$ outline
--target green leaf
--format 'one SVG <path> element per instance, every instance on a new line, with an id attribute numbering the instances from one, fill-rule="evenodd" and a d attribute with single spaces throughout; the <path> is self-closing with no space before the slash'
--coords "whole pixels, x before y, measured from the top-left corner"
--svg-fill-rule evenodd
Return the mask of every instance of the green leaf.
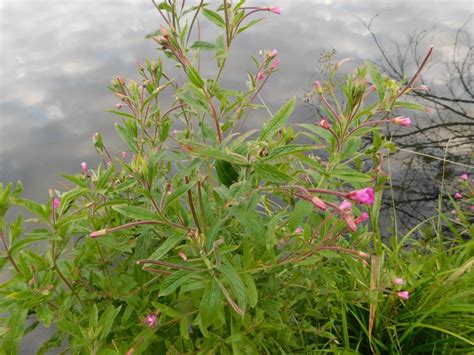
<path id="1" fill-rule="evenodd" d="M 222 265 L 219 269 L 224 275 L 228 281 L 232 288 L 234 294 L 237 300 L 237 302 L 242 311 L 245 312 L 247 301 L 246 294 L 246 290 L 244 285 L 242 281 L 238 275 L 232 267 L 227 265 Z"/>
<path id="2" fill-rule="evenodd" d="M 269 122 L 267 122 L 261 131 L 259 139 L 261 141 L 268 140 L 271 134 L 276 133 L 277 130 L 283 127 L 290 116 L 293 112 L 295 108 L 295 104 L 296 100 L 294 96 L 282 107 L 280 109 L 273 117 Z"/>
<path id="3" fill-rule="evenodd" d="M 167 254 L 169 250 L 170 250 L 181 241 L 185 239 L 187 235 L 173 235 L 175 236 L 168 237 L 163 243 L 149 258 L 149 259 L 154 260 L 160 260 L 163 256 Z"/>
<path id="4" fill-rule="evenodd" d="M 215 49 L 215 45 L 212 43 L 204 41 L 195 41 L 191 47 L 191 48 L 196 49 L 209 50 L 213 50 Z"/>
<path id="5" fill-rule="evenodd" d="M 216 12 L 208 9 L 203 8 L 202 11 L 204 16 L 209 20 L 218 26 L 222 28 L 225 28 L 225 22 L 221 16 Z"/>
<path id="6" fill-rule="evenodd" d="M 423 111 L 427 112 L 427 108 L 423 105 L 416 103 L 402 101 L 398 101 L 394 103 L 394 108 L 403 108 L 412 110 Z"/>
<path id="7" fill-rule="evenodd" d="M 263 20 L 263 18 L 257 18 L 259 19 L 254 19 L 251 21 L 246 25 L 242 27 L 240 27 L 237 33 L 239 34 L 251 27 L 259 22 Z"/>
<path id="8" fill-rule="evenodd" d="M 180 186 L 173 191 L 170 195 L 166 197 L 165 204 L 165 206 L 169 206 L 173 201 L 177 199 L 189 190 L 193 188 L 196 185 L 197 181 L 196 181 L 191 182 L 191 183 Z"/>
<path id="9" fill-rule="evenodd" d="M 188 66 L 187 69 L 188 78 L 192 84 L 193 84 L 200 89 L 204 87 L 204 82 L 200 75 L 198 71 L 191 66 Z"/>
<path id="10" fill-rule="evenodd" d="M 71 321 L 64 319 L 62 319 L 55 322 L 55 323 L 58 328 L 66 333 L 67 333 L 78 339 L 83 338 L 79 325 Z"/>
<path id="11" fill-rule="evenodd" d="M 379 98 L 382 100 L 384 99 L 385 91 L 385 84 L 384 80 L 382 76 L 378 70 L 373 64 L 369 63 L 367 63 L 372 80 L 374 83 L 376 87 Z"/>
<path id="12" fill-rule="evenodd" d="M 275 148 L 270 151 L 269 155 L 261 159 L 263 161 L 276 159 L 288 156 L 289 155 L 294 155 L 305 152 L 314 150 L 315 149 L 315 145 L 298 145 L 294 144 L 296 145 L 287 145 Z"/>
<path id="13" fill-rule="evenodd" d="M 257 304 L 258 300 L 258 292 L 253 278 L 250 274 L 246 273 L 244 274 L 243 275 L 243 280 L 246 286 L 247 293 L 246 291 L 246 293 L 248 301 L 250 307 L 254 309 Z"/>
<path id="14" fill-rule="evenodd" d="M 53 312 L 48 306 L 43 303 L 40 303 L 40 304 L 36 306 L 36 316 L 38 321 L 42 322 L 44 326 L 48 328 L 51 324 L 53 317 Z"/>
<path id="15" fill-rule="evenodd" d="M 354 183 L 367 183 L 371 181 L 372 179 L 370 175 L 358 172 L 358 171 L 348 168 L 344 169 L 339 169 L 332 172 L 331 176 L 342 180 L 347 182 Z"/>
<path id="16" fill-rule="evenodd" d="M 199 312 L 202 325 L 206 327 L 210 325 L 216 317 L 216 312 L 218 309 L 221 302 L 222 296 L 220 288 L 217 281 L 214 279 L 210 279 L 208 284 L 203 294 L 200 305 Z"/>
<path id="17" fill-rule="evenodd" d="M 144 208 L 136 206 L 122 205 L 116 205 L 111 207 L 121 214 L 132 219 L 141 220 L 147 220 L 162 221 L 163 219 L 159 215 L 148 210 Z"/>
<path id="18" fill-rule="evenodd" d="M 21 340 L 24 334 L 24 324 L 26 320 L 28 312 L 28 309 L 24 308 L 16 308 L 10 313 L 10 317 L 7 324 L 8 332 L 2 338 L 3 341 L 1 350 L 5 351 L 5 354 L 18 354 L 18 348 Z"/>
<path id="19" fill-rule="evenodd" d="M 21 250 L 28 245 L 36 242 L 45 240 L 56 241 L 61 241 L 62 239 L 61 237 L 53 233 L 49 232 L 45 230 L 39 230 L 28 234 L 26 237 L 16 240 L 14 244 L 10 248 L 10 253 L 14 255 L 17 251 Z"/>
<path id="20" fill-rule="evenodd" d="M 120 137 L 127 145 L 129 149 L 136 153 L 138 152 L 137 147 L 135 140 L 135 139 L 129 130 L 123 126 L 119 125 L 121 124 L 115 123 L 115 128 L 117 133 Z"/>
<path id="21" fill-rule="evenodd" d="M 218 67 L 220 67 L 222 63 L 222 61 L 226 58 L 227 54 L 225 48 L 224 37 L 223 33 L 217 37 L 215 47 L 215 57 Z"/>
<path id="22" fill-rule="evenodd" d="M 218 149 L 214 148 L 198 143 L 194 141 L 184 140 L 180 142 L 191 149 L 191 154 L 203 157 L 208 159 L 223 160 L 233 164 L 242 165 L 248 165 L 247 159 L 241 155 L 234 152 L 231 152 L 224 149 Z"/>
<path id="23" fill-rule="evenodd" d="M 122 307 L 122 305 L 121 305 L 116 308 L 111 304 L 109 304 L 109 305 L 104 312 L 100 318 L 101 332 L 101 339 L 106 339 L 112 328 L 114 320 L 119 313 Z"/>
<path id="24" fill-rule="evenodd" d="M 156 30 L 147 34 L 145 37 L 147 39 L 151 38 L 152 37 L 161 35 L 161 31 L 159 29 L 157 30 Z"/>
<path id="25" fill-rule="evenodd" d="M 292 180 L 291 176 L 290 176 L 283 172 L 275 166 L 273 165 L 258 163 L 260 164 L 253 164 L 253 168 L 256 174 L 260 177 L 270 182 L 281 182 L 283 183 Z"/>
<path id="26" fill-rule="evenodd" d="M 73 175 L 61 174 L 61 176 L 79 186 L 83 188 L 88 188 L 87 183 L 84 178 L 75 176 Z"/>
<path id="27" fill-rule="evenodd" d="M 180 333 L 181 337 L 186 340 L 190 339 L 189 338 L 189 321 L 187 316 L 182 316 L 180 320 L 180 326 L 179 324 Z"/>
<path id="28" fill-rule="evenodd" d="M 159 296 L 166 296 L 170 294 L 183 284 L 195 276 L 195 275 L 187 270 L 180 270 L 166 277 L 161 285 L 160 289 Z"/>

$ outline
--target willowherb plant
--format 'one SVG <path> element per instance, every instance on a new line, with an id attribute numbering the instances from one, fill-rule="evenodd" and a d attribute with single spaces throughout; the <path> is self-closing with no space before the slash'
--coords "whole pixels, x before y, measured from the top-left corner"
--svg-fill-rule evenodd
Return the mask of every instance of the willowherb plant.
<path id="1" fill-rule="evenodd" d="M 4 322 L 2 346 L 7 353 L 16 353 L 22 335 L 41 323 L 47 327 L 55 324 L 55 332 L 37 353 L 61 346 L 73 353 L 114 354 L 211 352 L 224 353 L 301 352 L 337 348 L 340 340 L 350 342 L 343 325 L 326 320 L 324 306 L 337 292 L 337 287 L 325 295 L 317 286 L 345 276 L 351 266 L 351 302 L 369 305 L 376 287 L 369 278 L 384 251 L 378 230 L 380 201 L 386 178 L 382 168 L 384 150 L 394 146 L 383 138 L 379 125 L 387 123 L 410 126 L 410 118 L 390 116 L 393 108 L 424 109 L 401 98 L 412 89 L 431 54 L 431 47 L 416 75 L 409 81 L 397 82 L 381 74 L 373 65 L 364 64 L 342 81 L 335 80 L 341 62 L 334 66 L 326 83 L 315 82 L 314 93 L 320 97 L 325 116 L 315 122 L 288 126 L 286 122 L 295 109 L 296 99 L 289 100 L 258 130 L 238 130 L 251 111 L 263 108 L 254 101 L 279 68 L 278 50 L 262 50 L 255 59 L 255 70 L 247 74 L 247 90 L 241 91 L 223 87 L 220 82 L 234 39 L 261 19 L 254 17 L 264 13 L 281 14 L 280 7 L 245 7 L 245 0 L 233 5 L 226 0 L 215 10 L 205 3 L 190 7 L 169 0 L 154 5 L 164 20 L 160 29 L 147 35 L 181 72 L 175 79 L 164 71 L 161 57 L 138 66 L 139 82 L 116 76 L 109 88 L 119 100 L 112 112 L 121 117 L 115 128 L 127 148 L 115 155 L 108 151 L 99 133 L 92 140 L 103 161 L 94 171 L 83 161 L 80 175 L 62 175 L 76 186 L 68 191 L 51 191 L 51 199 L 46 205 L 21 198 L 21 183 L 0 188 L 0 232 L 5 251 L 0 266 L 10 265 L 11 278 L 1 286 L 1 306 L 11 315 Z M 28 220 L 39 227 L 24 233 L 22 216 L 7 224 L 4 218 L 11 205 L 22 207 L 35 215 Z M 198 70 L 201 51 L 213 51 L 216 65 L 215 77 L 205 79 Z M 197 22 L 202 17 L 215 24 L 219 32 L 216 39 L 203 40 L 194 34 Z M 397 280 L 392 296 L 409 300 L 409 294 Z M 163 94 L 172 94 L 171 103 L 161 99 Z"/>

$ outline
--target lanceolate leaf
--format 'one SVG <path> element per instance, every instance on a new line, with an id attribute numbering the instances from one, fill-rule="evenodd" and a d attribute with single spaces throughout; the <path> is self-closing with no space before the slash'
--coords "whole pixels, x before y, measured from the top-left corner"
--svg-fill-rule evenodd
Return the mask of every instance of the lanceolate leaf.
<path id="1" fill-rule="evenodd" d="M 115 210 L 121 214 L 127 217 L 138 220 L 153 220 L 160 221 L 163 219 L 157 214 L 152 212 L 147 209 L 140 207 L 136 206 L 122 205 L 118 205 L 111 207 Z"/>
<path id="2" fill-rule="evenodd" d="M 185 238 L 185 235 L 175 235 L 166 239 L 163 243 L 149 258 L 149 259 L 154 260 L 159 260 L 170 250 L 181 241 Z"/>
<path id="3" fill-rule="evenodd" d="M 209 282 L 203 294 L 200 305 L 199 312 L 202 324 L 205 328 L 212 323 L 216 316 L 216 312 L 219 307 L 220 302 L 221 304 L 222 294 L 218 283 L 213 277 Z"/>
<path id="4" fill-rule="evenodd" d="M 294 97 L 290 100 L 282 107 L 280 109 L 269 122 L 266 123 L 261 132 L 259 139 L 262 141 L 268 139 L 273 134 L 277 132 L 277 130 L 283 127 L 288 119 L 295 109 L 295 104 L 296 100 Z"/>
<path id="5" fill-rule="evenodd" d="M 247 301 L 246 294 L 246 290 L 244 285 L 238 274 L 236 272 L 231 266 L 226 265 L 222 265 L 219 269 L 224 275 L 231 286 L 234 294 L 237 300 L 237 302 L 242 311 L 245 312 Z"/>

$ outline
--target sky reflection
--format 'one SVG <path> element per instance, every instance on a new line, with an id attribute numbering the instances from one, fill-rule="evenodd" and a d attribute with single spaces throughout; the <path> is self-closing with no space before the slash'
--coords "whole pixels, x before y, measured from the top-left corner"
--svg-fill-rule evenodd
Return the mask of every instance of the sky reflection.
<path id="1" fill-rule="evenodd" d="M 157 55 L 152 42 L 143 39 L 145 34 L 157 28 L 160 20 L 150 1 L 19 1 L 2 0 L 0 10 L 0 47 L 1 51 L 0 84 L 0 182 L 23 180 L 27 196 L 45 199 L 49 187 L 59 187 L 59 172 L 76 172 L 82 160 L 97 163 L 97 157 L 89 139 L 95 131 L 101 132 L 111 151 L 118 151 L 120 147 L 112 126 L 116 118 L 103 110 L 114 106 L 115 100 L 105 87 L 115 75 L 135 78 L 135 62 Z M 434 23 L 439 23 L 433 39 L 438 48 L 437 56 L 443 55 L 442 48 L 452 42 L 454 32 L 468 17 L 472 10 L 472 2 L 418 2 L 342 1 L 276 1 L 271 4 L 283 6 L 283 15 L 266 14 L 264 23 L 251 29 L 235 42 L 225 75 L 225 83 L 231 87 L 243 87 L 246 70 L 253 69 L 248 55 L 255 55 L 260 48 L 278 48 L 282 62 L 280 71 L 263 93 L 264 100 L 275 109 L 293 94 L 301 97 L 314 79 L 320 54 L 327 49 L 336 48 L 338 58 L 350 57 L 374 60 L 379 56 L 372 40 L 358 18 L 369 19 L 378 12 L 379 16 L 374 23 L 374 30 L 386 40 L 401 40 L 415 30 L 429 27 Z M 309 118 L 312 113 L 300 107 L 293 119 Z M 215 28 L 203 25 L 203 37 L 215 37 Z M 254 1 L 253 4 L 264 6 L 268 2 Z"/>

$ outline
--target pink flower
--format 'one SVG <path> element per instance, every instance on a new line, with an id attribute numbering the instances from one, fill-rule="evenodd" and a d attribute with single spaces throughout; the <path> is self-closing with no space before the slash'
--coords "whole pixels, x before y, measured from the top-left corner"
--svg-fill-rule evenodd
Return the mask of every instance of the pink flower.
<path id="1" fill-rule="evenodd" d="M 464 180 L 464 181 L 468 180 L 468 175 L 469 174 L 465 173 L 460 176 L 460 180 Z"/>
<path id="2" fill-rule="evenodd" d="M 346 194 L 346 197 L 356 202 L 369 205 L 373 203 L 374 199 L 374 193 L 373 188 L 369 187 L 358 190 L 353 191 Z"/>
<path id="3" fill-rule="evenodd" d="M 454 198 L 459 199 L 463 198 L 463 196 L 460 192 L 456 192 L 454 196 Z"/>
<path id="4" fill-rule="evenodd" d="M 344 211 L 351 211 L 352 209 L 352 205 L 350 201 L 344 200 L 339 206 L 340 209 Z"/>
<path id="5" fill-rule="evenodd" d="M 404 127 L 407 127 L 411 125 L 411 121 L 410 118 L 406 117 L 397 117 L 392 120 L 393 124 L 394 123 Z"/>
<path id="6" fill-rule="evenodd" d="M 181 250 L 178 254 L 181 258 L 182 260 L 187 261 L 187 257 L 185 253 L 182 251 Z"/>
<path id="7" fill-rule="evenodd" d="M 367 212 L 363 212 L 359 217 L 355 219 L 355 223 L 358 224 L 359 224 L 365 221 L 369 218 L 369 216 Z"/>
<path id="8" fill-rule="evenodd" d="M 469 207 L 470 211 L 474 211 L 474 205 L 470 205 Z"/>
<path id="9" fill-rule="evenodd" d="M 274 49 L 268 52 L 268 58 L 274 58 L 277 54 L 278 56 L 278 51 L 275 49 Z"/>
<path id="10" fill-rule="evenodd" d="M 276 14 L 279 14 L 280 15 L 282 11 L 282 8 L 278 6 L 271 6 L 267 8 L 267 10 Z"/>
<path id="11" fill-rule="evenodd" d="M 408 300 L 410 296 L 409 292 L 407 291 L 399 291 L 401 292 L 397 292 L 397 294 L 400 298 L 404 300 Z"/>
<path id="12" fill-rule="evenodd" d="M 158 323 L 158 319 L 156 315 L 154 314 L 147 314 L 145 318 L 145 320 L 147 324 L 147 326 L 151 328 L 152 327 L 156 326 Z"/>
<path id="13" fill-rule="evenodd" d="M 122 159 L 125 160 L 127 158 L 128 154 L 126 151 L 122 151 L 121 154 Z"/>
<path id="14" fill-rule="evenodd" d="M 401 278 L 395 278 L 393 281 L 394 284 L 397 285 L 402 285 L 404 284 L 404 280 Z"/>
<path id="15" fill-rule="evenodd" d="M 81 165 L 82 170 L 83 174 L 87 174 L 87 164 L 86 162 L 82 162 Z"/>
<path id="16" fill-rule="evenodd" d="M 329 130 L 330 126 L 329 122 L 325 119 L 321 119 L 321 121 L 319 123 L 320 127 L 321 127 L 327 130 L 328 128 Z"/>
<path id="17" fill-rule="evenodd" d="M 265 75 L 264 72 L 260 71 L 257 73 L 257 80 L 261 80 L 265 79 Z"/>
<path id="18" fill-rule="evenodd" d="M 120 110 L 124 105 L 121 103 L 117 103 L 115 106 L 117 110 Z"/>
<path id="19" fill-rule="evenodd" d="M 53 209 L 57 209 L 60 205 L 60 201 L 59 198 L 55 197 L 53 199 Z"/>
<path id="20" fill-rule="evenodd" d="M 312 197 L 310 201 L 313 205 L 322 210 L 325 211 L 327 208 L 326 204 L 323 201 L 317 197 Z"/>
<path id="21" fill-rule="evenodd" d="M 451 214 L 455 214 L 458 212 L 454 209 L 450 211 Z"/>
<path id="22" fill-rule="evenodd" d="M 279 59 L 275 59 L 272 63 L 270 67 L 272 69 L 270 70 L 275 70 L 278 65 L 280 64 L 280 60 Z"/>
<path id="23" fill-rule="evenodd" d="M 303 228 L 301 227 L 297 227 L 294 232 L 296 234 L 301 234 L 303 232 Z"/>

